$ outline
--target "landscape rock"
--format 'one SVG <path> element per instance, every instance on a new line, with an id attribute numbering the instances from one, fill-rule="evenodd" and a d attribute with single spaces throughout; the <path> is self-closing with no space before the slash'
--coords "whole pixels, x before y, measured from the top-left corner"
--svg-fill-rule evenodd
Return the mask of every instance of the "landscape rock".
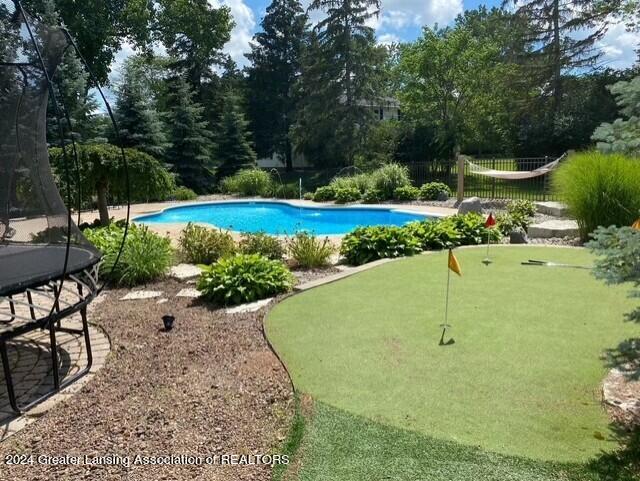
<path id="1" fill-rule="evenodd" d="M 227 314 L 234 314 L 239 313 L 254 312 L 267 305 L 271 302 L 273 298 L 269 298 L 250 303 L 242 304 L 231 308 L 227 308 L 226 311 Z"/>
<path id="2" fill-rule="evenodd" d="M 559 202 L 549 201 L 547 202 L 535 202 L 534 204 L 538 213 L 544 214 L 556 217 L 565 217 L 569 216 L 568 207 L 566 204 Z"/>
<path id="3" fill-rule="evenodd" d="M 472 197 L 463 200 L 460 204 L 458 208 L 458 214 L 465 214 L 471 212 L 482 213 L 482 204 L 481 200 L 477 197 Z"/>
<path id="4" fill-rule="evenodd" d="M 529 237 L 536 238 L 563 238 L 568 237 L 570 238 L 579 236 L 579 231 L 577 222 L 574 220 L 548 220 L 541 223 L 530 225 L 528 231 Z"/>
<path id="5" fill-rule="evenodd" d="M 197 298 L 201 296 L 201 292 L 198 290 L 194 288 L 187 288 L 180 290 L 176 295 L 176 297 L 180 297 Z"/>
<path id="6" fill-rule="evenodd" d="M 185 280 L 200 276 L 201 272 L 201 268 L 195 265 L 191 264 L 186 264 L 182 263 L 171 267 L 170 272 L 170 276 L 176 279 L 181 280 Z"/>
<path id="7" fill-rule="evenodd" d="M 161 291 L 155 291 L 139 290 L 137 291 L 132 291 L 128 293 L 119 300 L 123 301 L 128 300 L 137 300 L 150 299 L 159 297 L 164 293 Z"/>
<path id="8" fill-rule="evenodd" d="M 520 228 L 515 228 L 509 235 L 510 243 L 513 244 L 526 244 L 529 242 L 527 234 L 524 229 Z"/>

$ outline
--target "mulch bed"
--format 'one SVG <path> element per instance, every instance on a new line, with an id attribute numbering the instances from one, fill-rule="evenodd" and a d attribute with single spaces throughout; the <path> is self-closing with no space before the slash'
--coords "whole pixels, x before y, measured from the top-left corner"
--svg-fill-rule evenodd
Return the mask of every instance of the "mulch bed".
<path id="1" fill-rule="evenodd" d="M 164 292 L 169 301 L 158 305 L 157 300 L 117 301 L 127 291 L 117 290 L 107 292 L 107 299 L 93 308 L 91 321 L 104 328 L 111 338 L 112 351 L 103 369 L 77 394 L 57 405 L 40 419 L 0 445 L 0 479 L 20 480 L 82 479 L 101 480 L 270 480 L 271 466 L 263 464 L 239 465 L 125 466 L 119 465 L 43 465 L 38 463 L 37 455 L 60 456 L 137 456 L 252 454 L 274 454 L 287 433 L 294 408 L 292 390 L 287 374 L 264 340 L 261 329 L 264 311 L 231 315 L 193 299 L 173 297 L 184 285 L 170 279 L 146 287 Z M 34 454 L 33 465 L 4 466 L 5 455 L 17 453 Z M 169 333 L 162 331 L 161 315 L 171 314 L 176 317 L 174 329 Z"/>

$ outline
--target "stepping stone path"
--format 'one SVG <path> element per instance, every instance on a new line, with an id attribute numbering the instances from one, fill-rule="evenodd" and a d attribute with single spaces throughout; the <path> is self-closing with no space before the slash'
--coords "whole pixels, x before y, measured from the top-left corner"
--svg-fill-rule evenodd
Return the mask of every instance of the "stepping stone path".
<path id="1" fill-rule="evenodd" d="M 176 279 L 181 280 L 185 280 L 197 277 L 201 274 L 202 271 L 200 267 L 190 264 L 180 264 L 171 267 L 170 272 L 170 276 Z"/>
<path id="2" fill-rule="evenodd" d="M 537 224 L 529 225 L 528 234 L 530 238 L 560 238 L 569 237 L 574 238 L 579 236 L 578 223 L 574 220 L 550 220 Z"/>
<path id="3" fill-rule="evenodd" d="M 159 297 L 164 293 L 160 291 L 150 291 L 140 290 L 138 291 L 134 291 L 130 292 L 120 299 L 121 301 L 130 300 L 135 300 L 150 299 L 154 298 Z"/>
<path id="4" fill-rule="evenodd" d="M 198 290 L 194 288 L 187 288 L 180 290 L 176 295 L 176 297 L 180 297 L 197 298 L 201 296 L 201 292 Z"/>
<path id="5" fill-rule="evenodd" d="M 226 313 L 231 314 L 250 312 L 254 312 L 269 304 L 274 298 L 269 298 L 250 303 L 243 304 L 230 308 L 226 308 Z"/>

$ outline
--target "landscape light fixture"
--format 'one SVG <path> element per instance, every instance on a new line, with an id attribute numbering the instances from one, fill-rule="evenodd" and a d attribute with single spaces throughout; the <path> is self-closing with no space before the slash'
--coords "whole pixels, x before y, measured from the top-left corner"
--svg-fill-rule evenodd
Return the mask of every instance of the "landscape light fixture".
<path id="1" fill-rule="evenodd" d="M 164 330 L 168 332 L 168 331 L 172 330 L 175 319 L 175 316 L 169 315 L 165 315 L 163 316 L 162 317 L 163 324 L 164 326 Z"/>

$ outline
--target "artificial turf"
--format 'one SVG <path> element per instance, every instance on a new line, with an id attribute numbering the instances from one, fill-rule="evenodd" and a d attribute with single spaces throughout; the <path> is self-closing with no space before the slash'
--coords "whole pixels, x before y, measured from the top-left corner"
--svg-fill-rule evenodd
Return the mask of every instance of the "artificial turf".
<path id="1" fill-rule="evenodd" d="M 602 353 L 635 333 L 635 327 L 624 322 L 624 314 L 634 306 L 623 287 L 609 287 L 593 279 L 588 270 L 557 267 L 532 267 L 519 264 L 528 259 L 544 259 L 562 263 L 590 265 L 594 259 L 585 250 L 536 247 L 493 247 L 493 265 L 483 266 L 484 248 L 456 250 L 464 275 L 452 279 L 450 318 L 455 345 L 439 346 L 447 272 L 445 252 L 400 260 L 287 299 L 272 310 L 267 321 L 267 334 L 291 372 L 296 387 L 338 414 L 314 420 L 308 455 L 322 449 L 322 439 L 332 435 L 356 452 L 369 444 L 368 431 L 349 430 L 341 426 L 342 419 L 362 417 L 380 427 L 383 439 L 391 432 L 404 432 L 424 448 L 439 445 L 429 456 L 446 464 L 455 460 L 446 454 L 453 445 L 484 455 L 512 474 L 495 479 L 554 479 L 513 468 L 513 459 L 532 459 L 539 472 L 556 463 L 581 463 L 616 446 L 600 398 L 600 383 L 606 371 Z M 315 463 L 306 461 L 300 479 L 379 479 L 367 476 L 313 477 Z M 389 479 L 494 479 L 490 477 L 418 477 L 409 474 Z M 331 463 L 336 470 L 353 466 L 346 451 L 342 463 Z M 415 451 L 409 450 L 401 464 L 420 462 Z M 482 469 L 504 472 L 488 463 Z"/>

